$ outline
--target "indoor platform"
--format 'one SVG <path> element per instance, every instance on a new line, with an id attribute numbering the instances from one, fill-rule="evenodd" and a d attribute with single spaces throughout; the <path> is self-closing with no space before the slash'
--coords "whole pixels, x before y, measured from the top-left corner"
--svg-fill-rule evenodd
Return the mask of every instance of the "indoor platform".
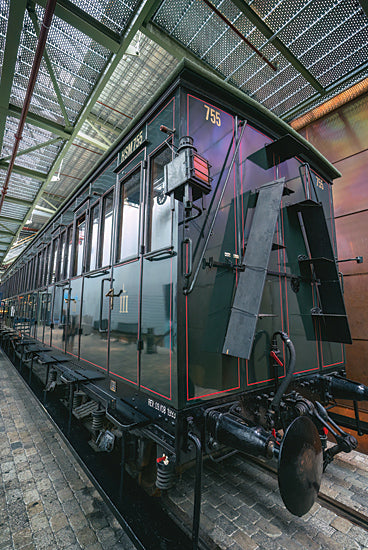
<path id="1" fill-rule="evenodd" d="M 2 352 L 0 352 L 0 516 L 0 550 L 21 549 L 25 550 L 42 549 L 49 550 L 60 549 L 77 550 L 81 549 L 96 550 L 129 550 L 135 547 L 112 514 L 65 444 L 61 437 L 13 366 Z"/>
<path id="2" fill-rule="evenodd" d="M 360 527 L 326 507 L 326 503 L 320 500 L 314 504 L 309 513 L 300 518 L 292 515 L 285 507 L 281 499 L 276 476 L 239 455 L 235 455 L 218 463 L 206 460 L 203 467 L 202 491 L 201 535 L 209 547 L 237 550 L 368 550 L 368 531 Z M 341 454 L 328 467 L 322 478 L 321 493 L 329 499 L 335 499 L 342 503 L 344 509 L 352 508 L 366 518 L 368 527 L 368 514 L 367 510 L 368 494 L 367 478 L 368 474 L 368 456 L 353 451 L 348 454 Z M 169 493 L 168 508 L 174 510 L 189 527 L 192 520 L 193 504 L 194 470 L 184 472 L 180 481 Z"/>

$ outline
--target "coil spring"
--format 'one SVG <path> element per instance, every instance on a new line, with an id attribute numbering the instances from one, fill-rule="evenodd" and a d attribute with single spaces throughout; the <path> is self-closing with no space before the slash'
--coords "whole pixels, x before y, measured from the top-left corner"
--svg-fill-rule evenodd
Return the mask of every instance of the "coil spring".
<path id="1" fill-rule="evenodd" d="M 160 462 L 158 458 L 157 464 L 157 468 L 156 487 L 162 490 L 167 490 L 171 488 L 173 484 L 174 480 L 175 471 L 174 470 L 174 463 L 172 462 L 161 461 Z"/>
<path id="2" fill-rule="evenodd" d="M 49 376 L 48 383 L 55 382 L 57 379 L 57 371 L 55 370 L 51 370 L 49 374 Z"/>
<path id="3" fill-rule="evenodd" d="M 103 410 L 96 410 L 92 412 L 92 429 L 96 431 L 96 432 L 102 430 L 103 426 L 103 420 L 105 415 L 105 411 Z"/>
<path id="4" fill-rule="evenodd" d="M 73 400 L 73 409 L 74 409 L 81 405 L 82 401 L 83 393 L 77 391 L 77 392 L 74 393 Z"/>

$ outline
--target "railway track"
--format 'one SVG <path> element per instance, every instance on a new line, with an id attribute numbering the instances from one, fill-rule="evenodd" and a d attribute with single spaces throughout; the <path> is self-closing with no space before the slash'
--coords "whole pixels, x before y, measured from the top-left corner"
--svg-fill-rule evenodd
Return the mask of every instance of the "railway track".
<path id="1" fill-rule="evenodd" d="M 101 458 L 101 454 L 96 454 L 88 444 L 89 435 L 78 422 L 73 421 L 70 433 L 67 437 L 68 423 L 65 407 L 59 402 L 49 397 L 46 404 L 42 402 L 43 394 L 43 388 L 35 375 L 30 386 L 27 380 L 19 371 L 13 363 L 14 368 L 22 381 L 33 393 L 37 399 L 38 404 L 55 428 L 110 510 L 138 550 L 190 550 L 192 546 L 189 532 L 182 528 L 179 521 L 174 521 L 160 505 L 158 500 L 145 494 L 129 476 L 125 475 L 124 498 L 119 502 L 116 490 L 117 484 L 114 475 L 118 476 L 120 464 L 111 464 Z M 201 542 L 199 549 L 208 550 L 207 545 Z"/>
<path id="2" fill-rule="evenodd" d="M 347 520 L 368 532 L 368 515 L 362 513 L 321 491 L 320 490 L 316 502 L 333 512 L 338 516 Z M 277 477 L 277 470 L 268 463 L 261 459 L 242 454 L 241 456 L 247 461 L 257 465 L 262 469 Z"/>

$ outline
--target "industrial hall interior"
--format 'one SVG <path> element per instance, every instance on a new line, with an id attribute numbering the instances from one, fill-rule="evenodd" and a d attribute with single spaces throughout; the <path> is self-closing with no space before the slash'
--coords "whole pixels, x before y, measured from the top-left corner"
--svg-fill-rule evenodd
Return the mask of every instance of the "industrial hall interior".
<path id="1" fill-rule="evenodd" d="M 0 550 L 368 550 L 368 0 L 0 0 Z"/>

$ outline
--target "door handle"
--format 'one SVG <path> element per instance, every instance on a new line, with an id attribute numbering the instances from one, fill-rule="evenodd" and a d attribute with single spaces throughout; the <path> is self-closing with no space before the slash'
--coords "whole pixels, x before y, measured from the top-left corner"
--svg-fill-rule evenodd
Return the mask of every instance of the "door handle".
<path id="1" fill-rule="evenodd" d="M 102 326 L 103 303 L 104 297 L 104 286 L 106 281 L 111 281 L 111 277 L 106 277 L 108 278 L 103 278 L 101 281 L 100 303 L 100 307 L 99 324 L 99 332 L 104 333 L 108 332 L 108 329 L 103 329 Z"/>
<path id="2" fill-rule="evenodd" d="M 166 247 L 145 255 L 145 259 L 149 260 L 150 261 L 158 261 L 170 258 L 176 256 L 176 253 L 173 246 L 169 246 L 171 247 Z"/>
<path id="3" fill-rule="evenodd" d="M 105 296 L 110 298 L 110 307 L 111 311 L 113 309 L 114 299 L 116 297 L 120 297 L 123 291 L 124 290 L 120 290 L 119 293 L 115 294 L 114 293 L 114 289 L 113 287 L 109 289 L 109 290 L 105 295 Z"/>

